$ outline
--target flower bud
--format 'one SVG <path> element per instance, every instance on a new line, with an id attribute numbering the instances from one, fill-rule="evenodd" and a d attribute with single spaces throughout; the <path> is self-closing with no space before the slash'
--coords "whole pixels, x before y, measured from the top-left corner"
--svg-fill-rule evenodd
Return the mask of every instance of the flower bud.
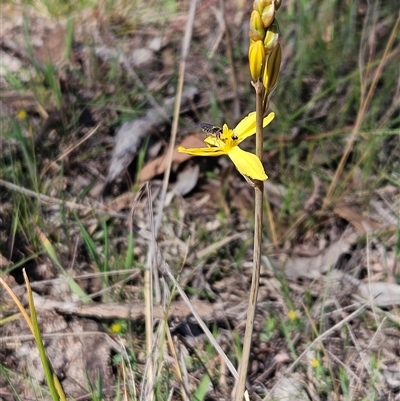
<path id="1" fill-rule="evenodd" d="M 276 85 L 280 70 L 281 60 L 282 55 L 281 54 L 281 47 L 279 43 L 276 47 L 272 52 L 272 53 L 267 56 L 266 64 L 263 75 L 262 81 L 264 86 L 269 93 L 273 91 Z"/>
<path id="2" fill-rule="evenodd" d="M 264 40 L 265 51 L 266 53 L 267 54 L 274 50 L 276 47 L 278 43 L 280 34 L 279 33 L 279 28 L 277 23 L 275 19 L 274 21 L 271 25 L 266 32 Z"/>
<path id="3" fill-rule="evenodd" d="M 263 42 L 259 40 L 254 42 L 252 40 L 249 47 L 249 52 L 248 54 L 249 60 L 250 74 L 254 82 L 260 79 L 265 57 L 265 52 Z"/>
<path id="4" fill-rule="evenodd" d="M 275 15 L 275 7 L 273 3 L 263 8 L 261 15 L 261 17 L 263 24 L 264 27 L 267 28 L 270 26 L 274 19 Z"/>
<path id="5" fill-rule="evenodd" d="M 250 18 L 249 33 L 250 39 L 254 40 L 255 41 L 263 40 L 265 35 L 265 30 L 260 14 L 255 10 L 253 10 Z"/>
<path id="6" fill-rule="evenodd" d="M 259 12 L 260 16 L 262 13 L 264 8 L 272 4 L 273 2 L 273 0 L 254 0 L 253 5 L 253 9 Z"/>

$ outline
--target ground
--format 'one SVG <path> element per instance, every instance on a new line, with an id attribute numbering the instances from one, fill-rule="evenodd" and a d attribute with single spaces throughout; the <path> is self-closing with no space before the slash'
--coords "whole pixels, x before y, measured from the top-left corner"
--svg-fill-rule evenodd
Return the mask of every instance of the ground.
<path id="1" fill-rule="evenodd" d="M 30 281 L 46 353 L 68 399 L 231 400 L 235 381 L 224 360 L 198 324 L 201 317 L 236 369 L 241 354 L 253 264 L 254 189 L 238 172 L 227 157 L 193 157 L 174 151 L 168 163 L 168 146 L 201 147 L 207 134 L 200 129 L 202 124 L 233 127 L 256 107 L 248 64 L 248 24 L 253 2 L 198 1 L 188 45 L 182 39 L 190 27 L 189 1 L 129 2 L 125 0 L 69 2 L 39 0 L 1 3 L 0 78 L 0 278 L 0 400 L 51 399 L 36 342 L 3 283 L 7 283 L 28 310 L 28 298 L 22 269 Z M 400 21 L 396 1 L 354 2 L 308 0 L 303 2 L 284 1 L 276 15 L 281 31 L 282 60 L 280 77 L 269 107 L 277 116 L 265 130 L 263 164 L 266 170 L 261 275 L 247 383 L 251 400 L 400 400 L 400 312 L 399 257 L 400 253 L 399 28 Z M 248 138 L 241 147 L 253 152 L 254 141 Z M 163 179 L 170 169 L 169 186 L 163 196 Z M 185 301 L 182 292 L 187 295 L 198 317 Z M 176 98 L 181 94 L 181 107 L 175 111 Z M 178 129 L 174 140 L 174 121 Z"/>

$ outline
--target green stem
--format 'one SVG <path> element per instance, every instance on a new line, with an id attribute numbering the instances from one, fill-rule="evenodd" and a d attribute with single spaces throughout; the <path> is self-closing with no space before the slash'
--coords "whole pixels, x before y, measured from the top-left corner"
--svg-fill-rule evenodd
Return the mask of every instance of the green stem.
<path id="1" fill-rule="evenodd" d="M 257 303 L 257 299 L 259 287 L 261 260 L 262 233 L 263 195 L 263 181 L 255 181 L 254 185 L 255 193 L 255 216 L 254 239 L 253 269 L 252 274 L 252 278 L 247 317 L 245 333 L 243 344 L 242 356 L 239 371 L 239 378 L 236 390 L 235 401 L 242 401 L 244 395 L 249 359 L 252 342 L 252 336 Z M 264 115 L 263 108 L 263 84 L 259 81 L 254 85 L 256 94 L 256 154 L 262 161 L 263 147 L 263 119 Z"/>

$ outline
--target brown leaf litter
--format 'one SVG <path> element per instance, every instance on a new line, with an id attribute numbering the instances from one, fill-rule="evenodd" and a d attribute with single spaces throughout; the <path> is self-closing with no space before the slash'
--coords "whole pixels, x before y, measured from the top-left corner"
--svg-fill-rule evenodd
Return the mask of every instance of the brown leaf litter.
<path id="1" fill-rule="evenodd" d="M 9 117 L 22 108 L 29 113 L 31 128 L 23 133 L 26 137 L 35 136 L 38 155 L 38 170 L 43 180 L 42 193 L 1 181 L 2 189 L 34 198 L 40 206 L 40 217 L 48 238 L 53 240 L 61 262 L 95 301 L 88 305 L 80 304 L 49 259 L 22 235 L 12 232 L 12 212 L 3 197 L 0 207 L 0 238 L 8 248 L 0 256 L 0 264 L 4 270 L 23 260 L 33 283 L 40 324 L 49 356 L 66 392 L 76 398 L 88 395 L 85 374 L 95 383 L 97 372 L 101 372 L 105 397 L 113 400 L 117 378 L 111 368 L 112 351 L 123 355 L 124 343 L 106 333 L 105 327 L 115 319 L 130 319 L 131 331 L 127 334 L 139 355 L 144 355 L 143 321 L 145 316 L 142 274 L 147 252 L 154 239 L 150 224 L 153 216 L 149 207 L 157 204 L 160 185 L 154 178 L 166 170 L 167 138 L 159 134 L 169 125 L 175 99 L 170 90 L 180 38 L 187 14 L 179 12 L 167 26 L 133 23 L 122 44 L 118 20 L 96 10 L 92 16 L 87 10 L 77 21 L 70 67 L 78 70 L 89 81 L 85 88 L 62 63 L 66 21 L 54 21 L 37 15 L 29 21 L 36 59 L 42 63 L 49 61 L 56 66 L 64 104 L 78 107 L 85 103 L 85 118 L 70 121 L 69 110 L 56 111 L 52 94 L 46 91 L 40 104 L 31 90 L 20 92 L 2 91 L 2 114 Z M 331 399 L 333 394 L 317 394 L 320 379 L 310 364 L 316 358 L 333 372 L 343 369 L 349 376 L 349 399 L 366 398 L 373 389 L 383 400 L 398 397 L 400 385 L 398 310 L 400 296 L 395 236 L 397 224 L 398 187 L 390 186 L 375 192 L 368 207 L 360 203 L 362 186 L 351 187 L 346 198 L 335 200 L 332 211 L 320 210 L 326 183 L 314 176 L 314 192 L 304 193 L 304 214 L 294 222 L 287 221 L 284 205 L 292 189 L 272 176 L 265 186 L 276 219 L 280 222 L 278 248 L 265 239 L 263 251 L 263 268 L 251 360 L 249 389 L 261 393 L 277 384 L 272 395 L 288 400 L 304 398 Z M 218 329 L 220 344 L 230 353 L 237 336 L 243 335 L 252 265 L 251 230 L 252 190 L 217 158 L 207 178 L 194 158 L 175 151 L 172 157 L 177 180 L 170 188 L 169 197 L 157 243 L 181 283 L 193 291 L 191 301 L 202 318 L 213 328 Z M 185 98 L 181 124 L 186 127 L 178 141 L 184 147 L 204 147 L 203 137 L 193 134 L 201 109 L 217 100 L 221 108 L 217 113 L 228 115 L 232 97 L 228 69 L 221 60 L 217 64 L 222 73 L 215 73 L 202 48 L 196 47 L 188 61 L 188 82 L 201 83 Z M 1 294 L 2 316 L 12 320 L 0 328 L 0 357 L 5 366 L 17 373 L 25 372 L 43 382 L 37 351 L 23 321 L 17 316 L 9 299 Z M 126 262 L 119 260 L 130 233 L 135 234 L 132 256 L 140 274 L 122 279 L 121 272 L 111 272 L 105 289 L 76 227 L 76 218 L 70 211 L 76 213 L 95 242 L 97 254 L 105 256 L 104 223 L 109 231 L 110 265 L 121 267 Z M 5 5 L 7 12 L 3 14 L 1 54 L 12 72 L 25 82 L 34 71 L 24 45 L 21 12 L 10 22 L 17 6 Z M 149 184 L 103 203 L 97 201 L 98 191 L 86 192 L 90 181 L 101 185 L 119 179 L 142 148 L 142 142 L 150 136 L 155 144 L 139 173 L 139 180 Z M 179 298 L 173 298 L 168 313 L 169 324 L 177 323 L 172 335 L 183 339 L 179 347 L 185 356 L 201 354 L 207 345 L 187 307 Z M 210 8 L 217 3 L 208 1 L 201 5 L 195 28 L 195 42 L 208 44 L 209 56 L 222 54 L 225 48 L 222 25 L 210 18 Z M 234 382 L 216 356 L 208 366 L 222 386 L 210 391 L 210 399 L 227 399 Z M 127 98 L 121 107 L 113 98 L 114 85 L 101 80 L 114 61 Z M 134 119 L 118 127 L 111 123 L 119 117 L 120 109 L 143 103 L 147 104 Z M 23 399 L 34 398 L 33 388 L 20 377 L 12 381 Z M 324 86 L 324 78 L 308 76 L 304 81 L 312 86 L 314 96 Z M 18 285 L 18 268 L 7 279 L 22 299 L 25 289 Z M 326 153 L 317 148 L 312 159 L 317 166 L 326 165 Z M 343 153 L 343 144 L 336 143 L 328 162 L 336 160 Z M 153 319 L 165 319 L 164 307 L 154 304 Z M 382 366 L 378 379 L 370 371 L 376 357 Z M 290 373 L 287 368 L 305 351 L 296 373 Z M 138 357 L 137 375 L 145 371 L 146 357 Z M 200 381 L 205 371 L 191 367 L 190 375 Z M 288 315 L 292 308 L 296 312 L 298 325 L 291 327 Z M 292 58 L 289 44 L 284 52 L 284 65 Z M 361 316 L 353 311 L 371 300 Z M 389 233 L 387 242 L 376 235 L 377 230 Z M 236 8 L 229 2 L 228 12 L 234 21 Z M 174 366 L 168 353 L 163 360 L 170 367 Z M 0 392 L 9 387 L 0 377 Z M 329 103 L 318 113 L 327 116 Z M 161 101 L 151 98 L 150 92 L 158 93 Z M 100 127 L 94 136 L 88 135 L 94 127 Z M 333 385 L 340 394 L 340 389 L 333 376 Z M 96 103 L 99 99 L 107 104 L 100 106 Z M 296 128 L 292 140 L 298 140 Z M 312 348 L 306 349 L 320 335 Z M 310 107 L 308 118 L 314 115 Z"/>

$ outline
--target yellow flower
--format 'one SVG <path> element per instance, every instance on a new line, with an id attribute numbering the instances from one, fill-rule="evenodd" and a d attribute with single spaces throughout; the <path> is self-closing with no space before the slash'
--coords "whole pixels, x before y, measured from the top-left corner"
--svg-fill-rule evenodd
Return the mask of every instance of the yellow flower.
<path id="1" fill-rule="evenodd" d="M 111 325 L 110 330 L 113 334 L 119 334 L 123 332 L 123 325 L 119 322 L 115 322 Z"/>
<path id="2" fill-rule="evenodd" d="M 17 113 L 17 117 L 19 120 L 23 120 L 26 119 L 27 115 L 26 111 L 24 110 L 19 110 Z"/>
<path id="3" fill-rule="evenodd" d="M 290 321 L 293 321 L 297 319 L 297 314 L 295 310 L 290 310 L 288 313 L 288 317 Z"/>
<path id="4" fill-rule="evenodd" d="M 313 368 L 315 369 L 319 367 L 320 365 L 320 363 L 318 359 L 314 357 L 314 358 L 311 359 L 310 364 L 312 367 Z"/>
<path id="5" fill-rule="evenodd" d="M 208 136 L 204 141 L 208 147 L 202 148 L 188 148 L 179 147 L 178 150 L 180 152 L 198 156 L 213 156 L 228 155 L 240 173 L 246 177 L 257 180 L 264 181 L 268 178 L 265 172 L 261 162 L 255 154 L 242 150 L 238 145 L 245 139 L 255 134 L 256 130 L 256 113 L 252 112 L 240 122 L 233 130 L 228 128 L 225 123 L 223 127 L 222 134 L 217 136 Z M 273 112 L 263 119 L 263 127 L 266 127 L 273 119 L 275 115 Z"/>

